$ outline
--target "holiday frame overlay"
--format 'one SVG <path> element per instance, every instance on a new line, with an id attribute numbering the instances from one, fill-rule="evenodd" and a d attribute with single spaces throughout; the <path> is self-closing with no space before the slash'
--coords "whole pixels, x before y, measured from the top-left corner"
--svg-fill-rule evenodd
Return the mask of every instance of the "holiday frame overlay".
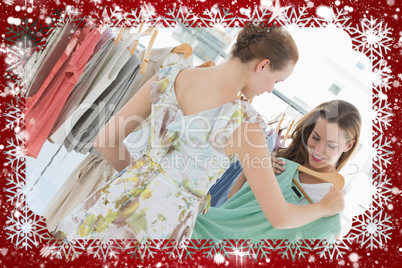
<path id="1" fill-rule="evenodd" d="M 353 9 L 364 11 L 363 7 L 339 1 L 319 4 L 315 1 L 299 1 L 299 4 L 263 1 L 257 5 L 241 5 L 235 1 L 227 6 L 223 3 L 211 5 L 205 3 L 182 5 L 174 4 L 165 8 L 149 3 L 119 5 L 115 2 L 94 0 L 84 5 L 79 0 L 66 3 L 43 4 L 30 2 L 18 5 L 11 0 L 4 0 L 2 4 L 13 9 L 14 16 L 7 15 L 7 30 L 3 37 L 1 49 L 6 65 L 3 79 L 1 111 L 4 116 L 1 120 L 3 143 L 0 147 L 4 154 L 2 160 L 4 164 L 2 179 L 4 192 L 1 199 L 3 231 L 1 237 L 0 260 L 2 264 L 11 264 L 14 258 L 19 256 L 32 265 L 40 265 L 30 258 L 36 257 L 43 264 L 71 265 L 98 264 L 115 265 L 124 263 L 141 267 L 175 266 L 178 261 L 183 267 L 196 264 L 200 266 L 257 266 L 265 264 L 282 264 L 288 266 L 312 264 L 352 265 L 357 268 L 359 264 L 384 265 L 384 256 L 390 254 L 400 259 L 402 249 L 398 244 L 399 211 L 400 184 L 397 180 L 398 171 L 394 145 L 400 145 L 397 141 L 397 134 L 390 134 L 391 130 L 396 128 L 396 113 L 399 109 L 397 93 L 402 75 L 393 75 L 400 65 L 396 57 L 400 56 L 402 41 L 395 38 L 395 29 L 389 26 L 389 21 L 369 13 L 351 15 Z M 44 217 L 33 213 L 26 204 L 23 189 L 25 182 L 25 159 L 22 140 L 18 133 L 24 123 L 24 76 L 25 64 L 33 52 L 44 49 L 47 35 L 56 27 L 68 22 L 138 27 L 144 18 L 150 26 L 172 27 L 179 23 L 187 27 L 210 27 L 217 24 L 227 27 L 248 27 L 252 24 L 306 27 L 338 27 L 347 32 L 352 39 L 353 49 L 365 54 L 370 59 L 376 79 L 373 83 L 373 146 L 375 150 L 373 157 L 373 183 L 377 190 L 370 208 L 363 214 L 355 218 L 351 232 L 334 243 L 328 243 L 324 240 L 300 240 L 295 243 L 284 240 L 265 240 L 254 244 L 247 240 L 226 240 L 218 243 L 202 240 L 192 240 L 180 245 L 174 241 L 153 240 L 143 244 L 130 240 L 113 240 L 105 244 L 95 240 L 78 240 L 68 244 L 56 242 L 46 229 Z M 314 9 L 321 4 L 329 5 L 332 13 L 328 18 L 317 17 Z M 394 261 L 386 266 L 398 265 L 398 261 Z M 383 5 L 395 6 L 388 0 Z"/>

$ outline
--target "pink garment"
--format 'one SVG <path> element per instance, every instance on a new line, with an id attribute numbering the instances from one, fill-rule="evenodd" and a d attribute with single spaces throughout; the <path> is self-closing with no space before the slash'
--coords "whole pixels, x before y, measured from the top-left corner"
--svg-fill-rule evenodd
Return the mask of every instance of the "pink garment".
<path id="1" fill-rule="evenodd" d="M 43 93 L 47 93 L 47 89 L 49 85 L 57 75 L 61 75 L 60 72 L 62 72 L 62 68 L 63 66 L 70 57 L 71 55 L 74 51 L 77 45 L 79 40 L 77 40 L 85 34 L 83 32 L 82 35 L 80 30 L 76 30 L 74 34 L 66 48 L 63 53 L 50 72 L 39 89 L 36 94 L 31 97 L 26 98 L 26 109 L 27 107 L 26 113 L 30 113 L 29 112 L 35 104 L 41 97 Z"/>
<path id="2" fill-rule="evenodd" d="M 47 138 L 63 106 L 75 85 L 83 72 L 88 61 L 92 55 L 100 35 L 99 29 L 92 29 L 85 27 L 79 37 L 74 36 L 70 43 L 74 41 L 74 37 L 79 38 L 73 54 L 69 47 L 57 63 L 61 64 L 59 70 L 51 73 L 54 74 L 46 86 L 30 99 L 28 108 L 26 111 L 26 122 L 25 151 L 26 155 L 36 158 L 39 152 Z"/>

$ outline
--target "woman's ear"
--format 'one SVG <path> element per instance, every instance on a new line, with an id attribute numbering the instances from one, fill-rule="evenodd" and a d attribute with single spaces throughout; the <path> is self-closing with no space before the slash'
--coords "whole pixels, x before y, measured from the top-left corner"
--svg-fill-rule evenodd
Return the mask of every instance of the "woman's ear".
<path id="1" fill-rule="evenodd" d="M 271 67 L 269 66 L 270 64 L 270 60 L 266 59 L 262 60 L 260 60 L 257 65 L 256 67 L 256 71 L 258 74 L 266 68 Z"/>
<path id="2" fill-rule="evenodd" d="M 355 141 L 354 139 L 350 141 L 347 147 L 343 152 L 347 152 L 348 151 L 352 148 L 356 141 L 356 139 Z"/>

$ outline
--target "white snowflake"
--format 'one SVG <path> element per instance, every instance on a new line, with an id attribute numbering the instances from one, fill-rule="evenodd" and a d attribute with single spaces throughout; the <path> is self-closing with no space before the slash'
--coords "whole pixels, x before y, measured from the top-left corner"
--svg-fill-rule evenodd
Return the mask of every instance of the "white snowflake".
<path id="1" fill-rule="evenodd" d="M 124 248 L 117 240 L 111 240 L 106 243 L 102 243 L 101 241 L 97 240 L 91 240 L 91 242 L 86 249 L 88 253 L 95 256 L 93 257 L 102 258 L 104 262 L 108 259 L 116 258 L 117 256 Z"/>
<path id="2" fill-rule="evenodd" d="M 286 11 L 292 7 L 290 6 L 288 6 L 282 7 L 279 0 L 275 0 L 275 4 L 273 7 L 272 5 L 267 7 L 268 10 L 272 13 L 269 21 L 268 24 L 275 20 L 275 19 L 280 20 L 282 20 Z"/>
<path id="3" fill-rule="evenodd" d="M 216 24 L 220 24 L 225 27 L 231 27 L 236 26 L 235 23 L 237 19 L 233 14 L 233 13 L 229 11 L 229 8 L 226 9 L 217 5 L 216 5 L 208 9 L 206 9 L 203 13 L 204 16 L 199 18 L 199 23 L 198 21 L 197 26 L 210 27 Z"/>
<path id="4" fill-rule="evenodd" d="M 375 129 L 379 134 L 383 134 L 384 133 L 384 129 L 387 130 L 390 125 L 392 118 L 395 115 L 393 114 L 390 101 L 389 103 L 386 98 L 378 98 L 374 101 L 372 111 L 372 119 L 374 124 L 373 124 Z"/>
<path id="5" fill-rule="evenodd" d="M 79 257 L 82 254 L 86 252 L 86 245 L 87 241 L 85 240 L 74 240 L 70 242 L 62 241 L 51 238 L 48 243 L 49 244 L 48 248 L 43 249 L 41 250 L 41 254 L 46 255 L 53 254 L 51 255 L 55 257 L 58 259 L 63 259 L 67 261 L 72 260 Z"/>
<path id="6" fill-rule="evenodd" d="M 375 168 L 377 168 L 378 172 L 385 172 L 385 168 L 390 164 L 390 161 L 394 152 L 389 149 L 393 148 L 391 146 L 391 141 L 387 141 L 387 137 L 383 137 L 383 135 L 378 135 L 378 136 L 373 142 L 375 150 L 375 154 L 373 157 L 373 163 Z"/>
<path id="7" fill-rule="evenodd" d="M 356 28 L 350 28 L 352 34 L 357 34 L 356 38 L 353 38 L 355 42 L 353 45 L 355 50 L 360 51 L 368 56 L 372 63 L 383 58 L 391 48 L 392 43 L 391 30 L 383 20 L 370 18 L 370 19 L 365 18 L 360 21 L 360 28 L 357 24 Z M 372 65 L 376 68 L 375 64 Z"/>
<path id="8" fill-rule="evenodd" d="M 174 7 L 173 9 L 169 8 L 166 14 L 163 18 L 164 22 L 167 23 L 168 27 L 173 27 L 177 25 L 178 23 L 181 24 L 186 27 L 193 27 L 197 25 L 195 24 L 198 19 L 198 17 L 191 11 L 193 10 L 183 7 Z"/>
<path id="9" fill-rule="evenodd" d="M 17 78 L 19 80 L 11 82 L 6 82 L 6 86 L 7 85 L 4 89 L 4 90 L 1 94 L 2 97 L 10 96 L 10 95 L 15 98 L 17 97 L 20 104 L 21 100 L 19 97 L 20 93 L 23 92 L 23 87 L 20 81 L 23 79 Z"/>
<path id="10" fill-rule="evenodd" d="M 349 31 L 350 29 L 351 21 L 350 23 L 350 18 L 345 10 L 341 9 L 334 7 L 336 8 L 327 8 L 326 12 L 324 11 L 325 16 L 323 17 L 312 17 L 311 20 L 312 20 L 311 24 L 317 27 L 326 27 L 332 25 L 344 29 L 345 31 Z"/>
<path id="11" fill-rule="evenodd" d="M 192 258 L 192 255 L 196 253 L 198 248 L 196 244 L 195 244 L 193 240 L 186 240 L 180 243 L 174 240 L 169 240 L 163 247 L 163 248 L 170 259 L 171 258 L 176 259 L 176 258 L 180 260 L 185 259 L 188 257 Z"/>
<path id="12" fill-rule="evenodd" d="M 130 11 L 132 12 L 126 13 L 125 20 L 126 25 L 130 25 L 130 27 L 139 27 L 139 25 L 143 22 L 145 22 L 145 18 L 142 17 L 141 9 L 140 8 L 136 8 L 132 10 Z M 104 23 L 108 24 L 112 23 L 110 17 L 107 15 L 106 8 L 102 15 L 102 20 L 103 18 Z M 153 24 L 151 23 L 147 22 L 150 24 Z"/>
<path id="13" fill-rule="evenodd" d="M 299 26 L 299 27 L 303 27 L 305 26 L 310 22 L 311 18 L 312 17 L 308 16 L 307 7 L 299 7 L 297 8 L 293 7 L 290 9 L 286 11 L 288 12 L 284 12 L 282 19 L 278 21 L 279 25 L 284 26 L 288 26 L 293 24 Z"/>
<path id="14" fill-rule="evenodd" d="M 387 241 L 390 239 L 391 231 L 394 227 L 392 226 L 391 217 L 385 213 L 381 207 L 378 212 L 372 205 L 364 214 L 355 219 L 355 223 L 352 227 L 352 229 L 348 236 L 349 239 L 354 240 L 358 243 L 360 243 L 360 247 L 365 247 L 367 249 L 373 250 L 373 248 L 383 248 Z"/>
<path id="15" fill-rule="evenodd" d="M 373 70 L 373 81 L 372 81 L 375 87 L 376 95 L 378 95 L 383 94 L 387 92 L 387 90 L 391 88 L 391 84 L 392 74 L 391 76 L 392 71 L 390 67 L 385 60 L 380 60 L 379 62 Z"/>
<path id="16" fill-rule="evenodd" d="M 214 240 L 208 240 L 203 243 L 198 249 L 203 250 L 203 254 L 206 254 L 206 257 L 209 258 L 214 259 L 214 256 L 221 255 L 225 258 L 229 258 L 229 255 L 235 255 L 237 260 L 241 256 L 241 262 L 244 257 L 250 256 L 250 250 L 249 252 L 250 242 L 246 240 L 241 242 L 238 240 L 228 240 L 224 239 L 224 240 L 217 242 L 212 241 Z M 200 242 L 202 240 L 199 240 L 199 244 Z"/>
<path id="17" fill-rule="evenodd" d="M 8 156 L 5 158 L 9 161 L 5 164 L 8 166 L 9 165 L 12 167 L 20 168 L 22 166 L 21 162 L 25 161 L 25 156 L 24 149 L 22 146 L 22 142 L 20 143 L 21 140 L 12 138 L 9 140 L 7 140 L 8 145 L 6 147 L 8 150 L 4 153 Z M 22 168 L 23 172 L 25 172 L 24 168 L 23 170 Z"/>
<path id="18" fill-rule="evenodd" d="M 40 9 L 40 15 L 44 16 L 48 14 L 48 11 L 46 7 L 44 6 L 43 5 Z"/>
<path id="19" fill-rule="evenodd" d="M 60 28 L 63 24 L 67 23 L 70 23 L 79 22 L 83 20 L 82 15 L 81 17 L 82 13 L 77 7 L 70 6 L 66 6 L 65 11 L 64 9 L 63 13 L 58 13 L 57 15 L 59 18 L 53 23 L 57 23 L 57 24 Z"/>
<path id="20" fill-rule="evenodd" d="M 302 240 L 292 241 L 292 242 L 288 240 L 281 240 L 281 242 L 276 246 L 275 250 L 281 255 L 282 255 L 282 258 L 286 257 L 288 259 L 291 257 L 294 262 L 297 256 L 299 260 L 301 256 L 303 259 L 312 249 L 311 245 L 308 244 L 313 240 L 308 239 L 304 239 Z"/>
<path id="21" fill-rule="evenodd" d="M 146 3 L 141 6 L 141 12 L 140 10 L 141 17 L 147 21 L 148 21 L 153 18 L 157 17 L 157 15 L 155 7 L 151 4 Z"/>
<path id="22" fill-rule="evenodd" d="M 393 187 L 392 189 L 391 179 L 389 178 L 384 174 L 380 172 L 379 172 L 375 178 L 373 180 L 374 185 L 376 188 L 376 192 L 374 196 L 373 201 L 378 207 L 383 207 L 383 205 L 388 205 L 392 197 Z"/>
<path id="23" fill-rule="evenodd" d="M 23 187 L 25 184 L 25 177 L 23 176 L 18 172 L 16 172 L 14 176 L 14 174 L 10 174 L 7 178 L 6 188 L 4 190 L 6 193 L 7 201 L 11 203 L 12 206 L 17 207 L 21 206 L 23 203 L 25 199 L 25 195 L 23 191 Z"/>
<path id="24" fill-rule="evenodd" d="M 7 240 L 12 240 L 9 242 L 15 243 L 15 248 L 25 248 L 25 250 L 33 247 L 31 246 L 39 247 L 39 243 L 40 243 L 44 240 L 48 239 L 49 235 L 47 232 L 45 220 L 44 218 L 35 214 L 29 210 L 28 206 L 23 206 L 22 208 L 18 208 L 13 211 L 11 215 L 7 217 L 6 226 L 3 228 L 6 230 Z"/>
<path id="25" fill-rule="evenodd" d="M 346 238 L 341 238 L 343 239 L 337 239 L 337 240 L 333 242 L 329 242 L 326 240 L 320 240 L 319 243 L 314 246 L 314 250 L 318 250 L 317 254 L 318 254 L 320 258 L 323 258 L 331 260 L 344 258 L 344 255 L 352 249 L 349 247 L 350 243 L 350 239 Z"/>
<path id="26" fill-rule="evenodd" d="M 248 256 L 252 256 L 256 262 L 257 258 L 264 259 L 268 258 L 268 255 L 272 253 L 275 249 L 276 248 L 272 245 L 276 242 L 272 242 L 271 240 L 261 240 L 260 242 L 256 243 L 250 243 L 249 247 L 248 248 Z"/>
<path id="27" fill-rule="evenodd" d="M 7 105 L 9 106 L 6 108 L 6 112 L 4 115 L 7 123 L 6 127 L 13 129 L 17 132 L 21 129 L 24 123 L 25 116 L 24 112 L 21 111 L 21 104 L 18 104 L 14 105 L 12 101 L 12 103 Z"/>
<path id="28" fill-rule="evenodd" d="M 136 259 L 140 258 L 142 260 L 146 258 L 155 258 L 153 257 L 160 253 L 161 248 L 163 244 L 162 240 L 152 239 L 142 243 L 136 240 L 132 240 L 125 246 L 125 250 L 131 255 L 131 257 L 135 256 Z"/>
<path id="29" fill-rule="evenodd" d="M 125 17 L 123 12 L 117 5 L 114 9 L 110 8 L 106 8 L 104 9 L 108 17 L 105 22 L 110 22 L 114 25 L 112 26 L 132 26 L 127 24 L 129 22 Z"/>
<path id="30" fill-rule="evenodd" d="M 268 9 L 263 9 L 257 7 L 257 6 L 255 7 L 254 8 L 252 13 L 251 10 L 252 9 L 248 9 L 241 14 L 244 15 L 239 17 L 241 24 L 247 25 L 251 20 L 255 26 L 256 25 L 268 24 L 269 18 L 271 14 Z"/>

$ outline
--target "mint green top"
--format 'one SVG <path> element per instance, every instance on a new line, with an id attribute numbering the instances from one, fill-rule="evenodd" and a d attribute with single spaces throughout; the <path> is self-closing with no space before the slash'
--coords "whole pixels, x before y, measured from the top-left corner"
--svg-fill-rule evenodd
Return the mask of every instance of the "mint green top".
<path id="1" fill-rule="evenodd" d="M 265 216 L 260 207 L 247 181 L 244 186 L 233 196 L 219 208 L 211 207 L 207 214 L 199 214 L 197 218 L 191 239 L 212 239 L 216 241 L 224 239 L 251 239 L 254 243 L 262 239 L 286 239 L 293 241 L 300 239 L 326 239 L 329 241 L 334 241 L 341 231 L 340 215 L 322 218 L 300 227 L 289 229 L 274 229 Z M 292 181 L 293 177 L 300 183 L 297 168 L 300 164 L 284 159 L 286 163 L 285 171 L 276 176 L 280 187 L 286 201 L 295 204 L 304 197 Z M 299 192 L 300 198 L 292 188 L 292 185 Z"/>

